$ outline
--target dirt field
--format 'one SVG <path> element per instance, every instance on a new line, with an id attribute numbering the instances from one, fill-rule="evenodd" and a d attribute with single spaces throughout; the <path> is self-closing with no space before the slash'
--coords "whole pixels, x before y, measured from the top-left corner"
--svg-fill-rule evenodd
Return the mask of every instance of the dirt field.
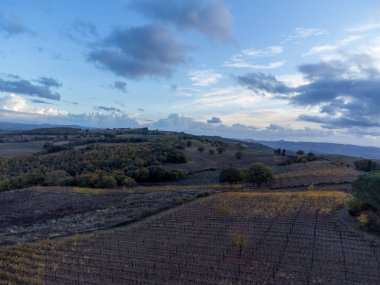
<path id="1" fill-rule="evenodd" d="M 47 141 L 34 141 L 30 142 L 14 142 L 0 143 L 0 157 L 9 158 L 19 156 L 30 155 L 37 152 L 41 151 L 43 146 L 46 142 Z"/>
<path id="2" fill-rule="evenodd" d="M 348 197 L 346 193 L 334 191 L 314 191 L 309 192 L 257 193 L 224 193 L 201 199 L 152 217 L 136 224 L 93 234 L 52 241 L 7 248 L 0 248 L 0 279 L 5 284 L 10 280 L 14 284 L 32 283 L 37 284 L 229 284 L 380 284 L 380 251 L 379 244 L 368 240 L 340 224 L 335 217 L 335 209 L 340 208 Z"/>
<path id="3" fill-rule="evenodd" d="M 113 227 L 121 223 L 126 223 L 193 199 L 200 195 L 213 192 L 215 190 L 201 189 L 184 189 L 173 186 L 168 188 L 163 187 L 157 188 L 137 189 L 133 191 L 88 189 L 78 188 L 46 187 L 0 192 L 0 245 L 13 244 L 19 242 L 28 242 L 42 239 Z"/>

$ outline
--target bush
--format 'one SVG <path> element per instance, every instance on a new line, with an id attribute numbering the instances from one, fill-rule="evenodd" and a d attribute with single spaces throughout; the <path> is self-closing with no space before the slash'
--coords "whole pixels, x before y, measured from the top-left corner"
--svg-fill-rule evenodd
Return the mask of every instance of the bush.
<path id="1" fill-rule="evenodd" d="M 209 154 L 212 155 L 215 153 L 213 149 L 209 149 Z"/>
<path id="2" fill-rule="evenodd" d="M 363 160 L 355 161 L 354 164 L 356 169 L 361 171 L 370 172 L 375 170 L 378 169 L 378 165 L 373 161 L 368 159 L 361 159 Z"/>
<path id="3" fill-rule="evenodd" d="M 346 203 L 346 208 L 347 208 L 350 214 L 350 215 L 355 216 L 362 210 L 363 204 L 361 201 L 355 198 L 354 198 L 350 200 Z"/>
<path id="4" fill-rule="evenodd" d="M 166 156 L 166 162 L 171 163 L 186 163 L 187 161 L 186 157 L 183 152 L 176 150 L 172 150 L 168 152 Z"/>
<path id="5" fill-rule="evenodd" d="M 111 188 L 115 188 L 117 186 L 117 182 L 115 178 L 111 175 L 106 175 L 108 176 L 102 176 L 98 181 L 96 184 L 96 188 L 106 188 L 110 189 Z"/>
<path id="6" fill-rule="evenodd" d="M 368 216 L 366 214 L 362 214 L 358 217 L 358 221 L 361 228 L 366 230 L 368 229 L 370 224 Z"/>
<path id="7" fill-rule="evenodd" d="M 226 169 L 222 169 L 220 172 L 219 177 L 219 181 L 222 183 L 226 182 L 230 183 L 230 184 L 239 182 L 243 180 L 243 176 L 241 172 L 237 169 L 233 168 L 228 168 Z"/>
<path id="8" fill-rule="evenodd" d="M 241 159 L 242 157 L 242 152 L 238 151 L 235 153 L 235 158 L 237 159 Z"/>
<path id="9" fill-rule="evenodd" d="M 222 146 L 218 146 L 220 147 L 217 147 L 217 151 L 220 155 L 221 154 L 226 151 L 226 147 Z"/>
<path id="10" fill-rule="evenodd" d="M 256 163 L 256 164 L 251 165 L 249 169 L 247 170 L 245 180 L 249 183 L 255 184 L 259 187 L 264 184 L 269 183 L 270 183 L 274 180 L 274 176 L 272 170 L 264 165 L 260 163 Z"/>
<path id="11" fill-rule="evenodd" d="M 126 176 L 123 181 L 122 184 L 123 186 L 130 187 L 137 186 L 137 185 L 136 181 L 132 178 L 128 176 Z"/>
<path id="12" fill-rule="evenodd" d="M 203 146 L 199 146 L 198 149 L 198 150 L 201 154 L 205 149 Z"/>
<path id="13" fill-rule="evenodd" d="M 375 171 L 377 172 L 373 172 L 363 175 L 359 176 L 357 180 L 353 182 L 352 187 L 353 185 L 353 193 L 355 197 L 365 204 L 367 204 L 379 211 L 380 209 L 380 171 Z"/>

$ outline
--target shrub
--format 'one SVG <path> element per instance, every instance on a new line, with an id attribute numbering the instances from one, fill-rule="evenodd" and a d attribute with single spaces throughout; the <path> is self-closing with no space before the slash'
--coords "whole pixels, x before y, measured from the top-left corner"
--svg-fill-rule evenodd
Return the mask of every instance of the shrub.
<path id="1" fill-rule="evenodd" d="M 222 169 L 220 172 L 219 177 L 219 181 L 222 183 L 226 182 L 230 183 L 230 184 L 239 182 L 243 180 L 243 176 L 241 172 L 237 169 L 233 168 L 228 168 L 226 169 Z"/>
<path id="2" fill-rule="evenodd" d="M 212 149 L 209 149 L 209 154 L 212 155 L 216 152 Z"/>
<path id="3" fill-rule="evenodd" d="M 221 154 L 226 151 L 226 147 L 222 146 L 218 146 L 220 147 L 217 147 L 217 151 L 220 155 Z"/>
<path id="4" fill-rule="evenodd" d="M 366 229 L 366 231 L 369 227 L 369 223 L 370 224 L 368 216 L 365 214 L 361 214 L 358 218 L 358 220 L 359 224 L 362 229 Z"/>
<path id="5" fill-rule="evenodd" d="M 354 198 L 350 200 L 346 203 L 346 208 L 347 208 L 350 214 L 351 215 L 355 216 L 356 215 L 362 210 L 363 204 L 361 201 L 355 198 Z"/>
<path id="6" fill-rule="evenodd" d="M 115 178 L 111 175 L 101 176 L 100 178 L 96 184 L 96 188 L 106 188 L 110 189 L 111 188 L 115 188 L 117 186 L 117 182 Z"/>
<path id="7" fill-rule="evenodd" d="M 272 170 L 264 165 L 260 163 L 256 163 L 256 164 L 251 165 L 249 169 L 247 170 L 245 180 L 249 183 L 255 184 L 259 187 L 264 184 L 269 183 L 270 183 L 274 180 L 274 176 Z"/>
<path id="8" fill-rule="evenodd" d="M 242 155 L 242 152 L 238 151 L 235 153 L 235 158 L 237 159 L 241 159 Z"/>
<path id="9" fill-rule="evenodd" d="M 353 193 L 355 197 L 365 204 L 367 204 L 379 211 L 380 209 L 380 171 L 375 171 L 377 172 L 373 172 L 363 175 L 359 176 L 357 180 L 353 182 L 352 187 L 353 185 Z"/>
<path id="10" fill-rule="evenodd" d="M 136 181 L 132 178 L 128 176 L 126 176 L 123 181 L 122 184 L 123 186 L 130 187 L 137 186 L 137 185 Z"/>
<path id="11" fill-rule="evenodd" d="M 172 149 L 174 150 L 169 151 L 166 156 L 166 162 L 171 163 L 186 163 L 187 161 L 186 157 L 183 152 L 176 150 Z"/>
<path id="12" fill-rule="evenodd" d="M 186 140 L 186 145 L 187 147 L 191 147 L 192 145 L 192 143 L 189 139 L 187 142 Z"/>
<path id="13" fill-rule="evenodd" d="M 206 149 L 202 146 L 199 146 L 198 149 L 199 153 L 201 153 Z"/>
<path id="14" fill-rule="evenodd" d="M 144 167 L 140 167 L 134 171 L 132 176 L 136 181 L 141 182 L 145 182 L 149 180 L 150 173 L 148 169 Z"/>
<path id="15" fill-rule="evenodd" d="M 354 164 L 356 169 L 361 171 L 370 172 L 375 170 L 379 167 L 378 166 L 374 161 L 367 159 L 361 159 L 363 160 L 355 161 Z"/>

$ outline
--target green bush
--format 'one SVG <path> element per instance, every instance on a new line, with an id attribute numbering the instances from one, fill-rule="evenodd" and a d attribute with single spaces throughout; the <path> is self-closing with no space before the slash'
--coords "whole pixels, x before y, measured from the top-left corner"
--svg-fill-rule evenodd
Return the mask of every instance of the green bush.
<path id="1" fill-rule="evenodd" d="M 361 171 L 370 172 L 378 169 L 378 165 L 373 161 L 368 159 L 361 159 L 363 160 L 355 161 L 354 164 L 356 169 Z"/>
<path id="2" fill-rule="evenodd" d="M 111 188 L 115 188 L 117 186 L 117 182 L 115 178 L 111 175 L 106 175 L 108 176 L 104 176 L 100 177 L 100 178 L 96 184 L 96 188 L 106 188 L 110 189 Z"/>
<path id="3" fill-rule="evenodd" d="M 373 172 L 363 175 L 359 176 L 357 180 L 353 182 L 352 187 L 353 185 L 353 193 L 355 197 L 365 204 L 367 204 L 379 211 L 380 209 L 380 171 L 375 171 L 377 172 Z"/>
<path id="4" fill-rule="evenodd" d="M 354 198 L 350 200 L 346 203 L 346 208 L 347 208 L 350 214 L 351 215 L 355 216 L 362 210 L 363 204 L 361 201 L 356 198 Z"/>
<path id="5" fill-rule="evenodd" d="M 274 176 L 272 170 L 264 165 L 260 163 L 256 163 L 256 164 L 251 165 L 249 169 L 247 171 L 245 176 L 245 180 L 249 183 L 255 184 L 259 187 L 263 185 L 264 184 L 270 183 L 274 180 Z"/>
<path id="6" fill-rule="evenodd" d="M 123 186 L 130 187 L 137 186 L 137 185 L 136 181 L 132 178 L 128 176 L 126 176 L 123 181 L 122 184 Z"/>
<path id="7" fill-rule="evenodd" d="M 243 176 L 240 170 L 236 169 L 231 167 L 232 168 L 222 169 L 220 172 L 219 177 L 219 181 L 222 183 L 227 182 L 231 184 L 234 183 L 240 182 L 243 180 Z"/>

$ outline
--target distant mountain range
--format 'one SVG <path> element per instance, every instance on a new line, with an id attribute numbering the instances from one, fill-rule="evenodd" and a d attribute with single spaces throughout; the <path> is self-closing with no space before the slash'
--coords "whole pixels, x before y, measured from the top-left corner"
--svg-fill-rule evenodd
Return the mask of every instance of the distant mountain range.
<path id="1" fill-rule="evenodd" d="M 34 124 L 18 123 L 6 122 L 0 121 L 0 132 L 4 132 L 21 131 L 25 131 L 34 129 L 39 128 L 48 128 L 61 127 L 65 127 L 80 128 L 82 129 L 86 127 L 84 127 L 76 125 L 62 125 L 42 124 Z"/>
<path id="2" fill-rule="evenodd" d="M 380 159 L 380 148 L 376 147 L 362 146 L 341 144 L 329 143 L 307 142 L 278 141 L 255 141 L 275 149 L 278 148 L 290 150 L 295 151 L 302 149 L 306 152 L 312 152 L 320 154 L 335 154 L 349 156 L 366 158 L 373 159 Z"/>

